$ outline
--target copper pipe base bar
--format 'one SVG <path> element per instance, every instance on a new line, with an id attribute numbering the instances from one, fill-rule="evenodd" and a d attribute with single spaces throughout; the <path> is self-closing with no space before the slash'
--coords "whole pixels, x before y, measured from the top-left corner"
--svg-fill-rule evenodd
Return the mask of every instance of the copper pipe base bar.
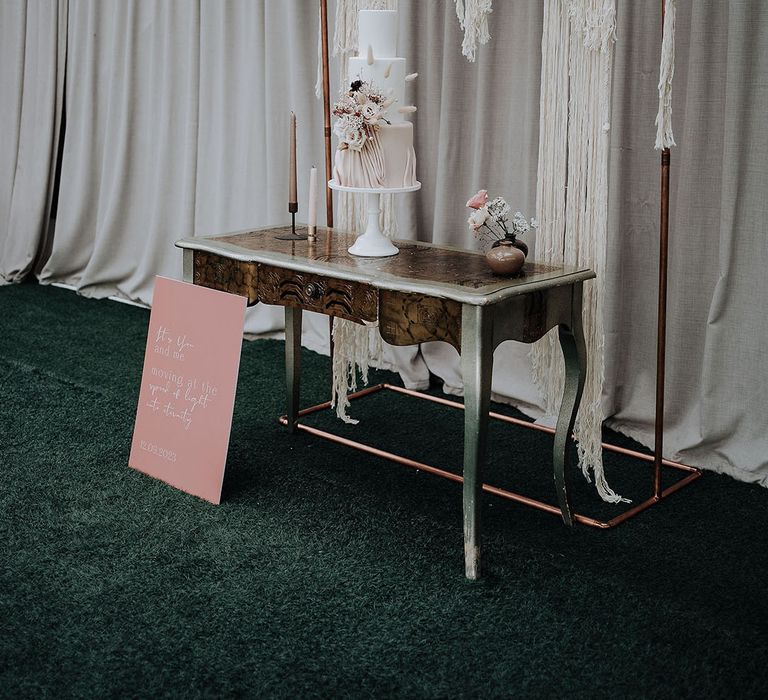
<path id="1" fill-rule="evenodd" d="M 663 490 L 658 497 L 654 495 L 611 519 L 606 521 L 575 513 L 572 518 L 575 522 L 602 529 L 610 529 L 642 512 L 702 476 L 699 468 L 665 459 L 660 462 L 665 466 L 689 473 L 685 477 Z M 423 463 L 298 422 L 296 429 L 333 442 L 357 449 L 364 452 L 459 483 L 463 483 L 463 476 Z M 382 390 L 387 390 L 463 410 L 463 404 L 440 397 L 433 396 L 385 383 L 381 383 L 350 394 L 347 398 L 354 400 Z M 482 484 L 482 491 L 562 517 L 559 507 L 487 484 Z M 497 420 L 554 435 L 554 429 L 490 411 L 489 416 Z M 652 463 L 656 457 L 608 443 L 602 442 L 603 449 Z M 330 408 L 331 402 L 327 401 L 298 411 L 299 418 Z M 283 415 L 278 420 L 283 426 L 288 424 L 287 416 Z"/>

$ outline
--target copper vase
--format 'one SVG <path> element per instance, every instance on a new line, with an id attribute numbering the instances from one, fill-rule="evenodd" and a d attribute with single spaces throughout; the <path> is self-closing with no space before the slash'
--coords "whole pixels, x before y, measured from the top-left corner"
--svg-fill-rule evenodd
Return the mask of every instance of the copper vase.
<path id="1" fill-rule="evenodd" d="M 503 240 L 496 243 L 486 254 L 486 259 L 489 266 L 494 273 L 501 276 L 510 276 L 514 275 L 520 271 L 524 265 L 527 253 L 527 247 L 523 242 L 508 240 Z"/>

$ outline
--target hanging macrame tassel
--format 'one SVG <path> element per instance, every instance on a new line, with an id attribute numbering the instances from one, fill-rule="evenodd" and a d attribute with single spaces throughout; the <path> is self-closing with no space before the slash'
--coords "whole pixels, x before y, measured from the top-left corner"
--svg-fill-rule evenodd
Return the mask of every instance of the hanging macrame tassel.
<path id="1" fill-rule="evenodd" d="M 358 9 L 367 9 L 374 0 L 337 0 L 336 8 L 334 38 L 333 43 L 333 56 L 339 56 L 339 73 L 343 84 L 347 83 L 348 69 L 348 60 L 351 55 L 356 54 L 358 46 Z"/>
<path id="2" fill-rule="evenodd" d="M 486 44 L 490 39 L 488 23 L 488 16 L 492 11 L 492 0 L 456 0 L 456 11 L 460 27 L 464 32 L 464 38 L 462 44 L 462 54 L 471 62 L 475 61 L 478 42 L 482 45 Z"/>
<path id="3" fill-rule="evenodd" d="M 317 44 L 317 68 L 315 90 L 315 95 L 317 99 L 322 99 L 323 95 L 322 72 L 323 57 L 322 52 L 322 12 L 319 6 L 318 8 L 318 21 Z"/>
<path id="4" fill-rule="evenodd" d="M 591 363 L 588 369 L 582 402 L 574 432 L 578 445 L 579 462 L 586 479 L 593 473 L 597 490 L 603 500 L 614 503 L 626 500 L 614 492 L 606 482 L 602 458 L 602 391 L 604 380 L 604 337 L 603 314 L 605 293 L 607 242 L 607 212 L 608 194 L 607 177 L 610 118 L 610 101 L 612 50 L 615 39 L 615 0 L 590 0 L 580 4 L 581 12 L 571 16 L 573 39 L 571 45 L 572 76 L 571 109 L 569 132 L 569 164 L 575 161 L 575 167 L 569 168 L 568 191 L 582 194 L 570 198 L 568 206 L 575 205 L 569 219 L 578 222 L 567 242 L 575 247 L 575 254 L 567 261 L 575 264 L 592 266 L 598 277 L 585 285 L 583 324 Z"/>
<path id="5" fill-rule="evenodd" d="M 459 22 L 460 27 L 462 31 L 465 29 L 465 9 L 463 0 L 456 0 L 456 12 Z"/>
<path id="6" fill-rule="evenodd" d="M 333 366 L 333 392 L 332 403 L 339 418 L 348 423 L 358 423 L 348 415 L 349 402 L 348 394 L 357 390 L 358 369 L 363 383 L 367 383 L 369 368 L 382 365 L 383 344 L 376 325 L 362 325 L 336 317 L 333 324 L 334 351 Z M 374 9 L 397 10 L 397 0 L 338 0 L 336 11 L 336 22 L 334 40 L 334 55 L 340 54 L 340 83 L 345 86 L 348 82 L 348 58 L 358 53 L 358 25 L 357 14 L 359 9 Z M 342 230 L 361 230 L 365 228 L 367 214 L 362 196 L 341 192 L 338 200 L 337 229 Z M 393 212 L 393 195 L 384 195 L 381 199 L 380 224 L 385 235 L 392 237 L 396 232 L 396 222 Z"/>
<path id="7" fill-rule="evenodd" d="M 540 143 L 537 203 L 540 226 L 537 236 L 537 255 L 545 263 L 590 266 L 597 274 L 597 279 L 584 284 L 583 324 L 589 362 L 582 400 L 574 432 L 578 442 L 579 463 L 586 478 L 593 474 L 599 495 L 608 502 L 626 501 L 608 486 L 603 472 L 601 436 L 603 417 L 601 402 L 604 366 L 603 301 L 604 297 L 607 230 L 607 174 L 610 119 L 610 97 L 612 54 L 615 37 L 615 0 L 547 0 L 544 7 L 544 31 L 542 37 L 542 72 L 540 106 Z M 556 416 L 562 397 L 565 370 L 556 334 L 551 333 L 534 346 L 532 353 L 534 376 L 543 393 L 547 414 Z"/>
<path id="8" fill-rule="evenodd" d="M 541 44 L 542 58 L 540 100 L 540 124 L 536 206 L 539 228 L 536 233 L 536 257 L 546 264 L 562 265 L 565 245 L 565 199 L 563 195 L 567 181 L 568 105 L 568 67 L 570 27 L 567 13 L 562 9 L 561 0 L 545 0 L 543 10 L 543 28 Z M 559 406 L 558 397 L 564 383 L 564 367 L 558 341 L 554 333 L 550 333 L 532 346 L 531 355 L 534 378 L 544 400 L 545 411 L 549 415 L 556 415 Z"/>
<path id="9" fill-rule="evenodd" d="M 348 394 L 357 390 L 358 369 L 364 383 L 367 385 L 371 354 L 369 340 L 371 329 L 367 326 L 362 326 L 336 318 L 333 327 L 334 352 L 333 363 L 332 407 L 336 408 L 337 416 L 346 423 L 357 424 L 357 420 L 352 418 L 346 413 L 350 403 Z"/>
<path id="10" fill-rule="evenodd" d="M 676 0 L 666 0 L 663 29 L 658 90 L 659 94 L 659 107 L 655 122 L 657 130 L 655 149 L 659 150 L 676 146 L 673 134 L 671 117 L 672 113 L 672 82 L 674 74 L 675 48 L 674 42 L 676 11 Z"/>

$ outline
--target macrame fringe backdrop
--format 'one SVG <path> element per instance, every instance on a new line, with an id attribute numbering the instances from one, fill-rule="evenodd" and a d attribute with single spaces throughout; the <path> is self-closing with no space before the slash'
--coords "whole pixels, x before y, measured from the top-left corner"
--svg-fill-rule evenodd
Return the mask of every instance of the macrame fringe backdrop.
<path id="1" fill-rule="evenodd" d="M 456 13 L 459 21 L 460 27 L 464 32 L 464 38 L 462 44 L 462 54 L 471 62 L 475 61 L 478 42 L 482 45 L 486 44 L 490 39 L 488 24 L 488 16 L 492 11 L 492 0 L 456 0 Z"/>
<path id="2" fill-rule="evenodd" d="M 357 370 L 361 373 L 363 383 L 367 383 L 368 368 L 381 366 L 383 349 L 382 341 L 375 325 L 364 326 L 335 317 L 333 325 L 334 348 L 332 402 L 336 409 L 337 416 L 347 423 L 357 423 L 346 413 L 349 406 L 348 393 L 357 389 Z M 397 10 L 397 0 L 337 0 L 333 44 L 333 56 L 339 57 L 340 85 L 349 83 L 348 66 L 349 57 L 358 53 L 358 11 L 362 9 L 378 9 Z M 366 212 L 364 195 L 340 192 L 338 197 L 337 218 L 337 227 L 343 230 L 362 230 L 365 226 Z M 381 196 L 380 226 L 385 235 L 393 237 L 397 234 L 396 220 L 393 210 L 393 194 Z M 321 55 L 319 54 L 318 70 L 321 71 Z M 318 78 L 321 85 L 321 72 Z"/>
<path id="3" fill-rule="evenodd" d="M 673 134 L 671 117 L 672 83 L 674 72 L 675 49 L 674 42 L 676 10 L 676 0 L 666 0 L 664 17 L 658 89 L 659 95 L 659 105 L 658 112 L 655 122 L 657 130 L 655 149 L 659 150 L 676 146 Z"/>
<path id="4" fill-rule="evenodd" d="M 607 177 L 610 118 L 611 74 L 615 36 L 615 0 L 545 0 L 542 57 L 537 212 L 541 223 L 536 240 L 538 258 L 546 263 L 590 266 L 597 274 L 596 280 L 585 282 L 583 321 L 589 363 L 582 401 L 575 427 L 580 467 L 588 481 L 593 472 L 597 490 L 603 500 L 614 503 L 627 500 L 615 493 L 606 482 L 602 460 L 601 431 L 603 420 L 601 400 L 604 372 L 604 337 L 602 300 L 604 296 L 607 229 L 608 184 Z M 534 375 L 543 395 L 547 414 L 556 415 L 562 396 L 564 377 L 564 362 L 555 330 L 536 344 L 532 351 Z"/>
<path id="5" fill-rule="evenodd" d="M 322 10 L 318 2 L 318 21 L 317 44 L 317 66 L 315 90 L 315 95 L 317 99 L 323 99 L 322 69 L 323 63 L 322 40 L 322 33 L 323 29 L 322 20 Z"/>

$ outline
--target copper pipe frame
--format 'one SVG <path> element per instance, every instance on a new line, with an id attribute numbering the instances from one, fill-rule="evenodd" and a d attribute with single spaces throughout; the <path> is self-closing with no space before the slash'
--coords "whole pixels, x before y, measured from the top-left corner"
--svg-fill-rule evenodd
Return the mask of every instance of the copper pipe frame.
<path id="1" fill-rule="evenodd" d="M 665 459 L 658 460 L 654 455 L 649 455 L 608 443 L 603 442 L 602 446 L 606 450 L 656 464 L 657 460 L 665 466 L 685 472 L 688 474 L 667 488 L 654 493 L 651 497 L 609 520 L 605 521 L 575 513 L 572 520 L 581 524 L 601 529 L 610 529 L 644 511 L 703 475 L 699 469 L 690 465 Z M 390 461 L 447 479 L 456 483 L 463 483 L 463 476 L 433 466 L 304 424 L 297 421 L 296 429 L 321 438 L 347 446 Z M 382 390 L 387 390 L 404 395 L 418 398 L 454 408 L 463 409 L 463 404 L 440 397 L 433 396 L 386 383 L 382 383 L 350 394 L 348 398 L 352 400 L 364 397 Z M 487 484 L 482 484 L 482 491 L 561 517 L 562 513 L 559 507 Z M 554 435 L 555 429 L 494 412 L 489 412 L 489 418 Z M 298 411 L 299 418 L 331 408 L 331 400 Z M 287 416 L 283 415 L 278 420 L 283 426 L 288 424 Z"/>
<path id="2" fill-rule="evenodd" d="M 654 495 L 659 495 L 661 487 L 661 456 L 663 452 L 664 420 L 665 390 L 666 329 L 667 305 L 668 233 L 669 217 L 669 177 L 670 153 L 668 148 L 662 151 L 661 158 L 661 194 L 660 217 L 660 244 L 658 298 L 656 373 L 655 416 L 655 428 L 654 451 L 657 456 L 654 468 Z"/>
<path id="3" fill-rule="evenodd" d="M 699 477 L 702 473 L 695 467 L 663 459 L 665 385 L 669 215 L 670 149 L 666 147 L 661 154 L 660 243 L 658 294 L 655 410 L 654 431 L 654 455 L 648 455 L 603 442 L 604 449 L 653 463 L 654 468 L 652 497 L 607 522 L 600 521 L 575 514 L 574 521 L 602 528 L 610 528 L 635 515 Z M 330 93 L 327 0 L 320 0 L 325 154 L 326 180 L 332 179 L 330 110 Z M 298 429 L 417 468 L 444 476 L 458 482 L 463 482 L 462 477 L 355 442 L 297 423 Z M 483 490 L 559 515 L 559 508 L 484 484 Z M 384 388 L 453 406 L 463 408 L 462 404 L 403 389 L 392 385 L 384 384 L 349 395 L 350 400 Z M 662 491 L 661 484 L 661 466 L 666 466 L 691 472 L 688 476 Z M 553 429 L 490 412 L 492 418 L 553 434 Z M 333 206 L 332 191 L 326 186 L 327 227 L 333 229 Z M 330 401 L 300 412 L 299 416 L 329 407 Z M 330 352 L 333 358 L 333 317 L 329 317 Z M 662 41 L 666 0 L 661 0 Z M 279 420 L 286 425 L 288 420 L 283 416 Z"/>
<path id="4" fill-rule="evenodd" d="M 332 192 L 327 184 L 332 178 L 331 137 L 330 112 L 330 80 L 328 34 L 328 13 L 327 0 L 320 0 L 321 44 L 324 128 L 325 164 L 326 181 L 326 224 L 329 229 L 333 229 L 333 203 Z"/>
<path id="5" fill-rule="evenodd" d="M 328 0 L 320 0 L 320 21 L 322 68 L 323 109 L 324 121 L 324 138 L 326 183 L 325 187 L 326 197 L 326 225 L 329 230 L 333 228 L 334 223 L 333 216 L 333 194 L 327 183 L 333 178 L 332 167 L 332 155 L 330 113 L 331 98 L 330 93 L 330 78 L 328 32 Z M 332 361 L 334 356 L 333 326 L 334 316 L 329 316 L 329 350 Z M 331 370 L 331 388 L 333 392 L 333 375 Z M 331 237 L 329 232 L 328 239 L 328 246 L 330 247 Z"/>
<path id="6" fill-rule="evenodd" d="M 654 496 L 661 497 L 661 457 L 663 452 L 665 394 L 666 335 L 667 317 L 668 242 L 669 221 L 670 149 L 664 148 L 661 153 L 660 211 L 659 248 L 657 335 L 656 374 L 654 452 L 657 456 L 654 462 Z M 665 15 L 665 0 L 661 0 L 661 34 L 663 43 L 663 30 Z"/>

